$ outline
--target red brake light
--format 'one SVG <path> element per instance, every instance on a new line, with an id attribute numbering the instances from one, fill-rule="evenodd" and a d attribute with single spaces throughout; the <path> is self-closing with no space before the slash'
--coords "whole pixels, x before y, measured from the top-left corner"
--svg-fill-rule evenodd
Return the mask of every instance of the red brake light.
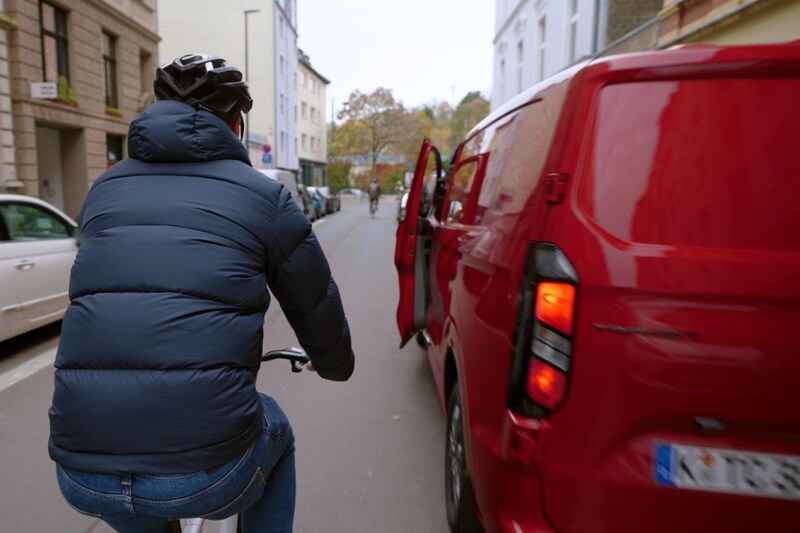
<path id="1" fill-rule="evenodd" d="M 575 286 L 566 283 L 554 282 L 542 282 L 538 284 L 535 306 L 536 318 L 563 333 L 568 335 L 572 335 L 575 297 Z"/>
<path id="2" fill-rule="evenodd" d="M 526 388 L 526 392 L 531 399 L 548 409 L 553 409 L 560 403 L 563 398 L 566 387 L 566 376 L 561 372 L 557 370 L 540 360 L 536 359 L 532 359 L 530 363 Z"/>

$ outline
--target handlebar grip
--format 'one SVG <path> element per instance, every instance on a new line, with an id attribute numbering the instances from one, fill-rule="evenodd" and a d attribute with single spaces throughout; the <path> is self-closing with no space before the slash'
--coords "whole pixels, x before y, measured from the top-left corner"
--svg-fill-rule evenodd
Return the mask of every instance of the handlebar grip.
<path id="1" fill-rule="evenodd" d="M 270 351 L 262 355 L 261 360 L 265 362 L 277 359 L 285 359 L 290 361 L 292 372 L 297 373 L 301 372 L 303 368 L 309 361 L 307 354 L 300 348 L 294 347 L 283 349 Z"/>

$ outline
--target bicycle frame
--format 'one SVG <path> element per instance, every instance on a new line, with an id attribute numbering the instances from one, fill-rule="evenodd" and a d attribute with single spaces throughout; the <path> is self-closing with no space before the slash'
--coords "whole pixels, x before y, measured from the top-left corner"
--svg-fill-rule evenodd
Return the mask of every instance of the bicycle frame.
<path id="1" fill-rule="evenodd" d="M 264 362 L 280 359 L 285 359 L 290 362 L 292 372 L 297 373 L 302 372 L 303 368 L 309 361 L 307 354 L 301 348 L 293 347 L 283 349 L 270 351 L 262 355 L 261 361 Z M 237 533 L 240 529 L 240 516 L 237 514 L 220 521 L 219 533 Z M 185 522 L 182 533 L 202 533 L 205 519 L 201 518 L 189 518 Z M 171 526 L 176 533 L 181 532 L 180 526 L 176 527 L 172 524 Z"/>

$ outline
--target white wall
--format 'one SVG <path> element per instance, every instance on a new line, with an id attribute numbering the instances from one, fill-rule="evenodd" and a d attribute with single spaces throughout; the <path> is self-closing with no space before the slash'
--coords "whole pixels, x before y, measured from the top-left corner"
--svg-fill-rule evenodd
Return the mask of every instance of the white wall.
<path id="1" fill-rule="evenodd" d="M 497 0 L 496 32 L 494 42 L 494 79 L 490 106 L 495 109 L 527 88 L 567 67 L 594 52 L 596 0 L 574 0 L 577 9 L 574 56 L 570 58 L 570 33 L 572 0 Z M 544 20 L 544 37 L 543 42 L 540 22 Z M 522 47 L 521 62 L 520 57 L 520 42 Z"/>
<path id="2" fill-rule="evenodd" d="M 311 70 L 301 63 L 299 67 L 299 74 L 300 78 L 298 90 L 299 110 L 299 128 L 301 137 L 300 148 L 300 155 L 301 159 L 323 163 L 327 161 L 327 152 L 326 135 L 327 131 L 326 116 L 326 83 Z M 306 135 L 307 143 L 303 149 L 302 135 Z M 305 119 L 302 113 L 303 104 L 305 104 L 307 111 Z M 315 140 L 315 145 L 312 150 L 311 141 L 312 136 Z M 311 111 L 312 107 L 315 111 L 313 118 Z"/>
<path id="3" fill-rule="evenodd" d="M 187 9 L 188 2 L 184 0 L 158 0 L 158 32 L 162 39 L 159 45 L 159 65 L 186 53 L 204 53 L 222 56 L 245 73 L 244 8 L 258 8 L 259 12 L 248 15 L 249 45 L 249 74 L 250 91 L 254 101 L 253 108 L 246 118 L 250 123 L 250 156 L 255 166 L 261 166 L 262 145 L 268 142 L 274 149 L 277 144 L 275 114 L 278 104 L 275 92 L 275 41 L 273 35 L 273 0 L 191 0 L 191 9 Z"/>
<path id="4" fill-rule="evenodd" d="M 276 99 L 275 126 L 275 143 L 272 143 L 274 158 L 272 166 L 292 170 L 299 170 L 298 141 L 298 128 L 294 113 L 295 106 L 299 105 L 297 99 L 298 58 L 297 51 L 296 2 L 289 0 L 274 0 L 273 33 L 275 41 L 275 59 L 276 69 L 274 79 Z"/>

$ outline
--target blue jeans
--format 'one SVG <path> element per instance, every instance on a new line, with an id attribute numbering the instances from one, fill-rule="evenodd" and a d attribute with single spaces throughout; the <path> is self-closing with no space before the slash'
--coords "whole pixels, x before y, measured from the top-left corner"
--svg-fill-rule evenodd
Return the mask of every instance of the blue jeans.
<path id="1" fill-rule="evenodd" d="M 57 466 L 57 477 L 60 488 L 68 504 L 80 513 L 100 518 L 116 531 L 122 533 L 167 533 L 167 519 L 198 517 L 219 520 L 241 512 L 244 532 L 292 532 L 296 487 L 295 483 L 294 440 L 291 428 L 285 415 L 274 400 L 268 396 L 260 394 L 264 412 L 264 423 L 262 433 L 244 454 L 209 472 L 173 475 L 116 475 L 79 472 Z"/>

